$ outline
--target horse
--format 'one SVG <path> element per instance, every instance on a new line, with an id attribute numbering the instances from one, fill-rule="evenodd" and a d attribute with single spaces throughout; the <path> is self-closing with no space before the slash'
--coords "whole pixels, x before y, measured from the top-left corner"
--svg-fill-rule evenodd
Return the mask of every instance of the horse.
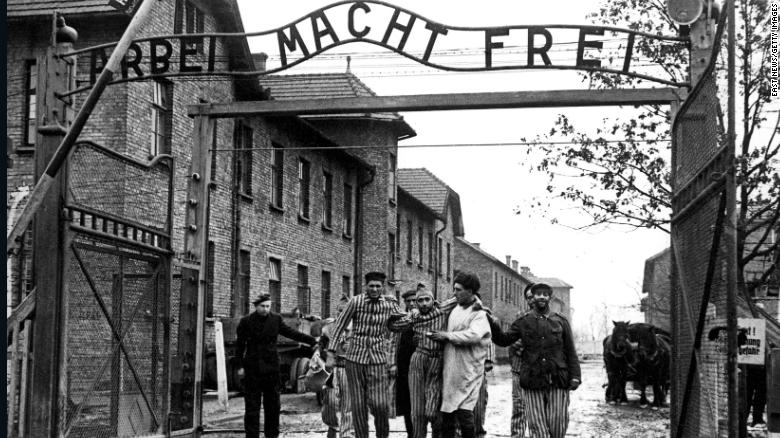
<path id="1" fill-rule="evenodd" d="M 628 326 L 629 341 L 636 345 L 634 363 L 635 373 L 632 380 L 637 384 L 640 390 L 640 405 L 645 407 L 648 403 L 646 396 L 646 387 L 651 384 L 653 388 L 653 408 L 665 406 L 665 397 L 669 387 L 670 375 L 671 335 L 666 331 L 647 323 L 635 323 Z"/>
<path id="2" fill-rule="evenodd" d="M 606 402 L 610 404 L 623 404 L 627 402 L 625 387 L 626 383 L 634 373 L 633 365 L 635 361 L 634 351 L 631 345 L 629 335 L 629 321 L 613 321 L 613 333 L 604 338 L 603 343 L 603 356 L 608 379 L 607 389 L 605 395 Z"/>

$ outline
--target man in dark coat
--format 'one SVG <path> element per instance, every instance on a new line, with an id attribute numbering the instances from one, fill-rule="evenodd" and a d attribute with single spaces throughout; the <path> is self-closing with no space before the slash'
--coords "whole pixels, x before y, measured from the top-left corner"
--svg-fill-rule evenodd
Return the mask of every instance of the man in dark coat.
<path id="1" fill-rule="evenodd" d="M 244 375 L 245 411 L 245 429 L 247 438 L 259 438 L 259 412 L 262 401 L 265 410 L 264 433 L 265 438 L 276 438 L 279 434 L 280 394 L 280 381 L 279 358 L 277 351 L 277 338 L 280 334 L 288 338 L 311 345 L 316 343 L 315 338 L 291 328 L 284 323 L 280 315 L 271 312 L 271 297 L 267 294 L 262 294 L 252 302 L 255 306 L 255 311 L 242 318 L 237 328 L 237 356 L 242 359 L 242 367 L 238 375 Z"/>
<path id="2" fill-rule="evenodd" d="M 403 416 L 408 437 L 412 438 L 413 428 L 411 416 L 411 408 L 408 381 L 411 357 L 415 350 L 414 337 L 414 332 L 410 326 L 398 335 L 397 362 L 396 391 L 396 414 Z M 416 306 L 416 298 L 417 292 L 420 286 L 424 289 L 424 285 L 419 285 L 417 289 L 412 289 L 407 291 L 402 294 L 402 298 L 405 304 L 405 312 L 411 312 Z"/>
<path id="3" fill-rule="evenodd" d="M 552 312 L 549 307 L 549 302 L 552 295 L 552 287 L 543 283 L 537 283 L 530 287 L 532 298 L 532 311 L 524 314 L 514 322 L 506 333 L 502 331 L 499 320 L 494 317 L 489 317 L 493 342 L 500 346 L 508 346 L 520 340 L 520 367 L 518 375 L 521 396 L 525 405 L 525 414 L 532 437 L 564 438 L 568 424 L 569 391 L 577 389 L 581 381 L 581 373 L 570 326 L 566 318 L 557 312 Z"/>

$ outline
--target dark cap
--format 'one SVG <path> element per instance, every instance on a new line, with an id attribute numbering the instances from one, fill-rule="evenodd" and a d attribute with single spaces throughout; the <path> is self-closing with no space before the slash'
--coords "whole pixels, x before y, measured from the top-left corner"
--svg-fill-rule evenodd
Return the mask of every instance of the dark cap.
<path id="1" fill-rule="evenodd" d="M 415 289 L 410 289 L 403 293 L 401 296 L 405 299 L 409 297 L 413 296 L 417 294 L 417 290 Z"/>
<path id="2" fill-rule="evenodd" d="M 384 282 L 387 278 L 385 273 L 381 272 L 379 272 L 373 271 L 375 272 L 370 272 L 366 274 L 365 274 L 364 278 L 366 283 L 370 282 L 371 281 L 379 281 Z"/>
<path id="3" fill-rule="evenodd" d="M 266 293 L 262 293 L 257 297 L 253 300 L 253 305 L 257 306 L 258 304 L 263 303 L 261 302 L 271 301 L 271 297 L 270 295 Z"/>

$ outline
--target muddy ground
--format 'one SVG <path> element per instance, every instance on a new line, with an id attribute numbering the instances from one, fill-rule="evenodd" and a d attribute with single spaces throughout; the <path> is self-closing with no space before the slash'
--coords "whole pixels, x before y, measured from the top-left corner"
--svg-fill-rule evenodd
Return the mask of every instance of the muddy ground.
<path id="1" fill-rule="evenodd" d="M 629 403 L 622 406 L 607 405 L 604 401 L 604 389 L 602 385 L 606 382 L 606 375 L 601 361 L 589 361 L 582 364 L 583 385 L 571 394 L 570 421 L 567 437 L 622 437 L 641 438 L 669 437 L 669 406 L 660 409 L 642 408 L 638 404 L 639 396 L 638 391 L 628 390 Z M 319 407 L 314 394 L 284 394 L 282 398 L 281 428 L 283 437 L 325 436 L 326 428 L 321 421 Z M 508 365 L 499 365 L 489 374 L 489 398 L 487 412 L 486 429 L 490 437 L 509 437 L 509 421 L 511 409 L 511 379 Z M 204 425 L 207 430 L 223 430 L 226 432 L 210 436 L 241 437 L 240 433 L 228 433 L 227 430 L 241 430 L 243 426 L 243 397 L 234 397 L 229 400 L 229 411 L 224 411 L 213 398 L 207 398 L 204 403 Z M 403 418 L 391 419 L 391 438 L 405 437 Z M 753 436 L 766 436 L 754 432 Z"/>

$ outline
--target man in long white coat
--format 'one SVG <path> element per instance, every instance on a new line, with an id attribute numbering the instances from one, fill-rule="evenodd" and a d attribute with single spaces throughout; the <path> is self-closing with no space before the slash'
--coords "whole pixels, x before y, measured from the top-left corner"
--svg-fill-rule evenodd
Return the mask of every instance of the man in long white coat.
<path id="1" fill-rule="evenodd" d="M 454 308 L 450 314 L 446 332 L 434 332 L 429 336 L 436 341 L 446 342 L 443 355 L 442 394 L 442 438 L 454 437 L 459 425 L 462 438 L 474 438 L 475 432 L 474 409 L 478 399 L 484 376 L 484 365 L 489 350 L 483 340 L 490 339 L 490 328 L 485 310 L 475 310 L 473 304 L 478 298 L 480 283 L 476 274 L 461 272 L 454 279 L 453 290 L 459 305 Z"/>

